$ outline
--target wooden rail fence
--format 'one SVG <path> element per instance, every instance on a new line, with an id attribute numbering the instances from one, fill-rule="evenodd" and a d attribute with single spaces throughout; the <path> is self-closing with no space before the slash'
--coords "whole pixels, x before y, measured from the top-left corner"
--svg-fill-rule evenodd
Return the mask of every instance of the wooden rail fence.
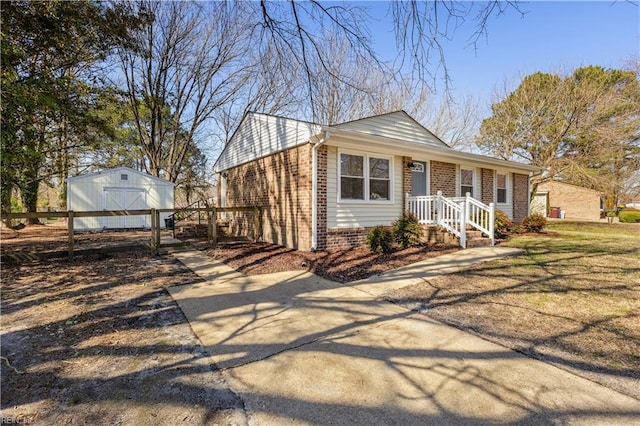
<path id="1" fill-rule="evenodd" d="M 150 248 L 157 254 L 161 246 L 161 228 L 160 213 L 201 212 L 206 212 L 208 231 L 208 242 L 213 245 L 217 244 L 217 217 L 218 213 L 227 212 L 253 212 L 254 239 L 258 240 L 261 234 L 261 225 L 262 207 L 252 207 L 218 207 L 200 208 L 166 209 L 124 210 L 80 211 L 41 212 L 23 213 L 1 213 L 0 220 L 15 219 L 67 218 L 68 244 L 68 255 L 69 259 L 73 259 L 74 255 L 74 219 L 86 217 L 131 216 L 150 215 L 151 219 L 151 233 Z"/>

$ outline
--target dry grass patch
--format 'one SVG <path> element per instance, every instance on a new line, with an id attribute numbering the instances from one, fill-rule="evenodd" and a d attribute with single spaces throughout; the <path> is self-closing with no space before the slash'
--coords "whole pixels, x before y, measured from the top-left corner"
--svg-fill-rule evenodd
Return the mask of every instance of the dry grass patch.
<path id="1" fill-rule="evenodd" d="M 401 303 L 448 323 L 472 330 L 490 339 L 526 353 L 545 359 L 601 382 L 636 397 L 640 397 L 638 382 L 640 378 L 640 226 L 613 226 L 594 224 L 562 224 L 549 226 L 558 236 L 522 236 L 509 241 L 509 245 L 525 249 L 524 255 L 475 266 L 463 272 L 434 279 L 415 286 L 410 286 L 388 295 L 389 300 Z"/>

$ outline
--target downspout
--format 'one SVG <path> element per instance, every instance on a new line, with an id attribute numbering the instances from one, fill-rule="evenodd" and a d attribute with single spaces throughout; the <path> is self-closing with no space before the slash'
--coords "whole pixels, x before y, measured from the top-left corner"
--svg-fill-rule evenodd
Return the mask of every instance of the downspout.
<path id="1" fill-rule="evenodd" d="M 325 131 L 324 136 L 315 142 L 312 149 L 312 239 L 311 250 L 313 251 L 317 250 L 317 216 L 318 214 L 317 207 L 318 195 L 317 197 L 318 181 L 318 172 L 317 168 L 318 162 L 318 150 L 330 137 L 329 131 Z"/>

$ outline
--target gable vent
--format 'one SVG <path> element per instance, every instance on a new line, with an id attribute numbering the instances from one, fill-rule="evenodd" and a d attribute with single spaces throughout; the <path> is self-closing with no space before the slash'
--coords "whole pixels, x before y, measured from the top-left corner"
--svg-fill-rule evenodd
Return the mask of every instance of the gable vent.
<path id="1" fill-rule="evenodd" d="M 120 177 L 121 181 L 128 181 L 128 174 L 121 174 Z"/>

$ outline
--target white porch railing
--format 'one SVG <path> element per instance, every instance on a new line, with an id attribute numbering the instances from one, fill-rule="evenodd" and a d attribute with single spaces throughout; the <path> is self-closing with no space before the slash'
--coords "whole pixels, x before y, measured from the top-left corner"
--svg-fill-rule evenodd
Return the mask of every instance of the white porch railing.
<path id="1" fill-rule="evenodd" d="M 471 197 L 468 192 L 465 197 L 456 197 L 448 198 L 443 196 L 440 190 L 436 196 L 412 196 L 406 194 L 405 210 L 409 211 L 417 216 L 420 223 L 440 226 L 460 239 L 460 246 L 466 249 L 467 235 L 467 225 L 480 231 L 491 239 L 491 245 L 495 244 L 494 226 L 495 208 L 493 203 L 487 205 Z"/>

